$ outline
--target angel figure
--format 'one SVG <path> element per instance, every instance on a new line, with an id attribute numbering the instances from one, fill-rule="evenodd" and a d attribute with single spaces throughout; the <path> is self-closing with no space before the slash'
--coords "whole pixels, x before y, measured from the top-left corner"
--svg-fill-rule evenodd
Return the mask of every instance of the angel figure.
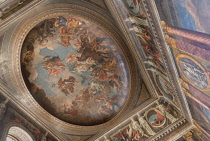
<path id="1" fill-rule="evenodd" d="M 58 87 L 66 96 L 70 94 L 70 93 L 74 93 L 74 86 L 76 82 L 77 82 L 75 77 L 73 76 L 69 76 L 69 78 L 67 79 L 62 80 L 62 77 L 60 78 L 57 84 L 59 87 Z M 55 85 L 54 83 L 52 87 L 55 87 L 56 83 Z"/>

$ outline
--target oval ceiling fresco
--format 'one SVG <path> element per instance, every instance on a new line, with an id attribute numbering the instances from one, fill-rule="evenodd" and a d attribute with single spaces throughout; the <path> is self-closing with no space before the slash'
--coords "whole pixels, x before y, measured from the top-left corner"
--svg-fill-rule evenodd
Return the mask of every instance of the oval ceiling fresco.
<path id="1" fill-rule="evenodd" d="M 54 116 L 68 123 L 79 125 L 95 125 L 103 123 L 109 120 L 117 114 L 121 110 L 125 103 L 129 93 L 129 83 L 130 85 L 128 65 L 125 58 L 116 42 L 100 27 L 94 23 L 77 16 L 73 17 L 60 15 L 60 16 L 44 20 L 31 29 L 24 41 L 21 53 L 21 65 L 23 77 L 30 92 L 34 98 L 43 108 Z"/>

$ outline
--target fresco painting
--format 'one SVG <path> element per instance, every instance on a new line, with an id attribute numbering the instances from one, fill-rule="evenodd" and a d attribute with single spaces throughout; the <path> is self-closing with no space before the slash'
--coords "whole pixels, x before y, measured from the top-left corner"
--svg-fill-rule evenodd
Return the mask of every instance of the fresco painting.
<path id="1" fill-rule="evenodd" d="M 207 88 L 209 84 L 208 83 L 209 77 L 205 70 L 198 64 L 188 57 L 189 58 L 184 57 L 180 57 L 178 62 L 181 69 L 181 70 L 190 82 L 194 84 L 196 86 L 202 89 L 203 89 Z"/>
<path id="2" fill-rule="evenodd" d="M 111 137 L 112 141 L 140 141 L 151 140 L 151 138 L 150 137 L 155 135 L 160 131 L 164 129 L 164 128 L 178 120 L 181 115 L 180 111 L 179 111 L 175 105 L 164 98 L 160 98 L 157 103 L 150 108 L 146 110 L 143 114 L 136 114 L 136 117 L 134 117 L 130 118 L 130 122 L 125 125 L 127 126 L 116 128 L 115 133 L 111 135 Z"/>
<path id="3" fill-rule="evenodd" d="M 147 118 L 149 122 L 152 127 L 160 127 L 164 125 L 166 121 L 166 118 L 164 117 L 164 113 L 161 113 L 159 110 L 155 109 L 154 110 L 150 110 L 147 114 Z"/>
<path id="4" fill-rule="evenodd" d="M 150 27 L 142 27 L 143 32 L 141 37 L 140 35 L 139 37 L 141 42 L 144 47 L 144 49 L 146 56 L 151 57 L 157 58 L 160 57 L 160 54 L 156 46 L 155 45 L 153 38 L 153 36 L 149 28 Z"/>
<path id="5" fill-rule="evenodd" d="M 154 0 L 157 6 L 158 6 L 158 10 L 161 15 L 161 20 L 163 20 L 167 23 L 170 24 L 183 28 L 195 31 L 206 33 L 210 34 L 210 26 L 209 28 L 210 22 L 210 15 L 208 14 L 210 11 L 209 6 L 210 8 L 210 1 L 208 0 L 198 0 L 200 1 L 194 0 Z M 178 19 L 178 25 L 175 21 L 177 17 Z M 172 17 L 172 21 L 171 23 L 171 19 Z M 169 7 L 164 7 L 167 6 Z M 171 11 L 166 11 L 169 10 Z M 174 25 L 173 23 L 174 21 Z"/>
<path id="6" fill-rule="evenodd" d="M 178 13 L 180 18 L 181 24 L 182 27 L 188 29 L 200 32 L 208 33 L 209 35 L 210 31 L 210 26 L 209 28 L 210 22 L 210 17 L 208 13 L 210 12 L 210 8 L 209 10 L 210 5 L 210 1 L 208 0 L 199 0 L 201 1 L 193 0 L 176 0 L 177 10 Z"/>
<path id="7" fill-rule="evenodd" d="M 124 57 L 120 48 L 114 40 L 100 27 L 94 23 L 80 17 L 64 16 L 60 16 L 44 20 L 31 29 L 24 41 L 22 49 L 21 60 L 22 71 L 23 77 L 30 92 L 37 102 L 46 110 L 54 116 L 62 120 L 73 124 L 82 125 L 94 125 L 103 123 L 107 121 L 117 114 L 121 110 L 125 103 L 129 93 L 129 69 L 125 57 Z"/>
<path id="8" fill-rule="evenodd" d="M 132 130 L 128 125 L 128 127 L 124 127 L 126 128 L 120 130 L 117 134 L 113 136 L 113 141 L 117 141 L 126 140 L 127 138 L 127 141 L 129 137 L 132 133 L 131 134 Z"/>
<path id="9" fill-rule="evenodd" d="M 207 70 L 205 69 L 209 66 L 209 62 L 203 61 L 201 65 L 200 63 L 200 59 L 186 55 L 187 54 L 179 54 L 175 51 L 174 52 L 177 56 L 178 54 L 177 64 L 179 66 L 180 74 L 181 72 L 184 76 L 181 77 L 185 82 L 187 84 L 188 88 L 183 87 L 186 95 L 187 95 L 187 99 L 190 109 L 193 118 L 198 124 L 207 135 L 208 136 L 210 129 L 208 125 L 210 124 L 210 110 L 209 106 L 210 106 L 209 102 L 210 98 L 209 96 L 210 92 L 209 87 L 209 74 Z M 187 66 L 182 65 L 181 63 L 187 63 Z M 187 69 L 187 74 L 182 71 L 186 71 Z M 184 62 L 180 62 L 183 61 L 184 59 Z"/>
<path id="10" fill-rule="evenodd" d="M 135 128 L 134 126 L 138 127 L 139 125 L 140 124 L 136 121 L 133 121 L 136 123 L 131 123 L 127 126 L 119 130 L 116 134 L 112 136 L 112 140 L 115 141 L 127 141 L 125 140 L 132 141 L 143 141 L 147 140 L 150 136 L 146 134 L 145 134 L 143 130 L 138 128 L 134 129 Z"/>
<path id="11" fill-rule="evenodd" d="M 142 23 L 143 24 L 135 25 L 134 29 L 136 33 L 136 34 L 139 38 L 141 45 L 140 47 L 142 48 L 148 63 L 153 66 L 150 67 L 154 67 L 157 68 L 160 72 L 164 74 L 166 73 L 165 70 L 164 64 L 157 46 L 154 40 L 154 37 L 152 32 L 149 27 L 147 19 L 147 15 L 144 13 L 140 13 L 140 15 L 132 17 L 136 20 L 133 22 L 138 23 L 140 20 Z"/>
<path id="12" fill-rule="evenodd" d="M 144 11 L 141 2 L 142 4 L 142 1 L 136 0 L 125 0 L 124 3 L 125 3 L 124 7 L 126 11 L 129 11 L 128 15 L 126 16 L 130 17 L 129 19 L 132 24 L 133 28 L 132 31 L 133 29 L 136 35 L 137 35 L 139 40 L 141 44 L 142 45 L 138 47 L 141 48 L 145 58 L 143 59 L 147 60 L 148 64 L 159 71 L 164 74 L 165 72 L 166 74 L 165 69 L 161 55 L 155 42 L 155 38 L 150 28 L 148 16 L 146 12 Z"/>
<path id="13" fill-rule="evenodd" d="M 190 130 L 191 131 L 186 132 L 183 136 L 176 140 L 177 141 L 190 141 L 188 140 L 193 141 L 208 141 L 209 139 L 209 137 L 208 137 L 203 134 L 202 133 L 196 125 L 195 127 Z"/>
<path id="14" fill-rule="evenodd" d="M 142 34 L 139 34 L 138 36 L 142 45 L 143 49 L 144 52 L 149 62 L 150 62 L 155 65 L 152 65 L 159 69 L 160 72 L 164 74 L 165 72 L 164 64 L 163 64 L 161 56 L 159 51 L 154 41 L 154 38 L 152 33 L 149 28 L 150 27 L 145 26 L 141 26 Z"/>
<path id="15" fill-rule="evenodd" d="M 163 27 L 166 37 L 168 44 L 171 48 L 172 53 L 174 57 L 174 60 L 176 60 L 177 70 L 179 70 L 179 74 L 180 79 L 186 83 L 187 87 L 183 87 L 187 96 L 187 99 L 193 119 L 197 122 L 207 136 L 210 135 L 208 124 L 210 119 L 209 112 L 210 112 L 209 103 L 210 90 L 209 79 L 210 70 L 209 63 L 209 46 L 208 41 L 210 30 L 209 29 L 210 18 L 208 13 L 210 12 L 210 0 L 199 0 L 201 1 L 193 0 L 157 0 L 156 3 L 161 18 L 160 20 L 166 23 Z M 178 35 L 177 32 L 182 32 L 182 35 Z M 170 5 L 167 8 L 163 5 Z M 168 26 L 168 31 L 164 29 Z M 206 41 L 202 40 L 206 38 Z"/>
<path id="16" fill-rule="evenodd" d="M 166 127 L 171 124 L 178 120 L 178 119 L 181 115 L 180 114 L 178 109 L 177 111 L 177 107 L 176 109 L 173 104 L 172 104 L 166 99 L 161 98 L 158 103 L 155 107 L 148 110 L 145 114 L 146 119 L 148 123 L 149 123 L 153 130 L 153 131 L 158 132 Z"/>
<path id="17" fill-rule="evenodd" d="M 206 133 L 210 134 L 210 126 L 209 128 L 210 122 L 210 114 L 209 110 L 204 107 L 200 104 L 189 98 L 187 98 L 191 110 L 192 116 L 193 114 L 193 119 L 200 125 L 203 130 L 205 130 Z"/>
<path id="18" fill-rule="evenodd" d="M 139 5 L 138 0 L 126 0 L 128 6 L 130 10 L 131 11 L 135 14 L 137 14 L 139 11 Z"/>

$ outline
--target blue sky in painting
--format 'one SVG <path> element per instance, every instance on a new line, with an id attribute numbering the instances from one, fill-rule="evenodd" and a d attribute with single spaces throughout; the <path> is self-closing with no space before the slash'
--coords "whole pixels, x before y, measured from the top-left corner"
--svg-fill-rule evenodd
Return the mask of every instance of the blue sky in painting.
<path id="1" fill-rule="evenodd" d="M 57 95 L 57 92 L 60 91 L 59 93 L 63 93 L 62 92 L 59 88 L 58 90 L 58 85 L 56 84 L 60 78 L 62 78 L 62 80 L 69 78 L 65 76 L 69 76 L 70 75 L 76 77 L 77 83 L 79 83 L 82 88 L 87 88 L 92 81 L 97 80 L 97 78 L 95 78 L 91 75 L 92 73 L 92 71 L 87 71 L 89 70 L 83 71 L 80 72 L 80 73 L 74 70 L 74 64 L 67 63 L 65 60 L 67 56 L 71 53 L 73 53 L 77 52 L 77 48 L 75 48 L 71 46 L 67 48 L 62 46 L 63 45 L 57 45 L 55 49 L 53 50 L 46 48 L 41 49 L 39 53 L 40 57 L 43 58 L 46 56 L 56 57 L 57 56 L 61 59 L 62 63 L 67 67 L 66 70 L 68 71 L 69 75 L 61 73 L 57 76 L 51 75 L 48 74 L 48 71 L 43 68 L 41 64 L 39 64 L 36 66 L 36 70 L 38 74 L 38 75 L 34 81 L 42 87 L 47 95 Z M 110 93 L 110 97 L 114 95 L 116 95 L 116 91 L 113 91 Z M 80 91 L 79 89 L 75 88 L 74 92 L 77 93 L 81 92 Z M 116 56 L 121 59 L 123 57 L 118 54 Z M 86 78 L 86 81 L 83 83 L 82 84 L 83 78 Z M 121 66 L 122 64 L 124 68 L 125 67 L 124 64 L 120 63 Z M 68 95 L 69 98 L 73 97 L 70 95 Z M 51 86 L 56 85 L 53 87 Z M 121 90 L 118 91 L 121 92 Z"/>
<path id="2" fill-rule="evenodd" d="M 210 0 L 171 0 L 174 1 L 176 3 L 177 7 L 175 10 L 176 10 L 179 16 L 179 19 L 181 23 L 181 27 L 187 29 L 205 33 L 210 34 Z"/>
<path id="3" fill-rule="evenodd" d="M 73 65 L 65 62 L 66 56 L 68 56 L 70 52 L 76 52 L 77 50 L 76 48 L 70 47 L 67 48 L 62 46 L 63 45 L 57 45 L 55 49 L 53 50 L 47 49 L 49 48 L 44 48 L 40 50 L 39 54 L 44 57 L 47 56 L 59 56 L 59 57 L 65 65 L 70 72 L 77 78 L 77 81 L 83 81 L 79 79 L 81 74 L 77 74 L 74 70 L 73 72 Z M 51 95 L 56 95 L 56 92 L 54 92 L 55 88 L 56 90 L 58 86 L 52 87 L 53 84 L 55 84 L 55 82 L 50 80 L 54 80 L 62 77 L 64 79 L 68 79 L 63 77 L 62 76 L 60 73 L 58 77 L 51 75 L 49 75 L 47 70 L 45 70 L 40 64 L 36 67 L 36 71 L 37 71 L 39 75 L 38 76 L 35 80 L 39 85 L 43 86 L 44 91 L 45 89 L 46 94 Z M 84 72 L 83 75 L 84 76 L 87 78 L 89 78 L 90 73 L 88 72 Z M 83 87 L 88 87 L 88 85 L 89 81 L 86 81 L 83 85 Z M 75 91 L 76 93 L 80 93 L 79 92 L 76 88 Z M 68 97 L 71 97 L 71 95 L 68 95 Z M 61 90 L 60 93 L 62 93 Z M 52 79 L 53 78 L 55 79 Z"/>
<path id="4" fill-rule="evenodd" d="M 178 10 L 178 14 L 179 14 L 182 27 L 183 28 L 185 28 L 191 30 L 197 30 L 196 26 L 195 21 L 187 9 L 185 8 L 183 2 L 184 4 L 185 0 L 177 0 L 177 4 L 176 2 Z"/>

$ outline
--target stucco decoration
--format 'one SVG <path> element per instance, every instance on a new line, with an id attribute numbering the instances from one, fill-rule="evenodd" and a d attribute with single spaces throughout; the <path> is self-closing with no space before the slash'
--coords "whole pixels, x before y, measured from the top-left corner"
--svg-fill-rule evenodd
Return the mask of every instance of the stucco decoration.
<path id="1" fill-rule="evenodd" d="M 67 122 L 78 125 L 95 125 L 103 123 L 107 121 L 119 112 L 125 103 L 129 92 L 129 73 L 127 63 L 121 51 L 115 41 L 99 26 L 79 16 L 73 16 L 62 15 L 49 18 L 44 20 L 31 29 L 24 41 L 21 54 L 21 64 L 23 77 L 30 92 L 35 99 L 43 108 L 56 117 Z"/>
<path id="2" fill-rule="evenodd" d="M 27 132 L 22 129 L 18 127 L 14 127 L 16 126 L 12 127 L 9 129 L 8 135 L 12 135 L 10 136 L 14 137 L 19 140 L 24 141 L 33 141 L 33 140 Z"/>
<path id="3" fill-rule="evenodd" d="M 162 75 L 156 75 L 156 80 L 159 91 L 160 89 L 161 94 L 163 94 L 167 99 L 172 100 L 175 104 L 176 102 L 174 97 L 174 93 L 169 81 L 166 79 L 168 78 Z"/>

